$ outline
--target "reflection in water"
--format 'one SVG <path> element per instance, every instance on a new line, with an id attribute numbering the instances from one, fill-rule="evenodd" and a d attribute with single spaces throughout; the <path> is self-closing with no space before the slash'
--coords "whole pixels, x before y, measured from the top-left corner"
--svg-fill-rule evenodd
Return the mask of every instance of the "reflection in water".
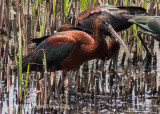
<path id="1" fill-rule="evenodd" d="M 29 77 L 27 90 L 27 94 L 24 99 L 24 103 L 19 104 L 18 97 L 18 75 L 10 70 L 11 62 L 6 62 L 2 61 L 5 60 L 3 56 L 1 56 L 0 67 L 0 108 L 1 108 L 0 113 L 59 113 L 63 112 L 70 113 L 85 113 L 89 112 L 96 113 L 119 112 L 138 113 L 136 112 L 145 113 L 150 112 L 159 113 L 160 77 L 159 49 L 154 48 L 157 53 L 157 67 L 152 67 L 151 72 L 145 73 L 141 71 L 139 67 L 134 67 L 134 66 L 127 68 L 126 66 L 122 67 L 118 65 L 116 69 L 111 72 L 108 72 L 110 61 L 104 62 L 97 60 L 93 60 L 88 63 L 84 64 L 79 71 L 71 72 L 67 74 L 68 79 L 65 80 L 65 88 L 62 88 L 62 91 L 60 91 L 57 85 L 61 72 L 57 72 L 53 73 L 43 74 L 32 72 Z M 23 74 L 23 89 L 24 91 L 25 74 Z M 155 45 L 158 45 L 157 41 Z"/>

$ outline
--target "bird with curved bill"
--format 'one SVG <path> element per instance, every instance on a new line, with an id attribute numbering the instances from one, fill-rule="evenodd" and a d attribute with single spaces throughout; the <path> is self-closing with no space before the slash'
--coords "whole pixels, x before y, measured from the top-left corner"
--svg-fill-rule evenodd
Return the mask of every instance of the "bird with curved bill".
<path id="1" fill-rule="evenodd" d="M 59 32 L 55 33 L 54 35 L 46 36 L 43 41 L 40 42 L 34 50 L 34 51 L 27 56 L 23 58 L 22 63 L 22 71 L 26 73 L 28 64 L 30 64 L 30 71 L 36 71 L 43 72 L 44 70 L 43 61 L 44 55 L 45 53 L 46 61 L 47 65 L 46 65 L 48 73 L 49 72 L 55 71 L 59 70 L 62 70 L 64 76 L 68 71 L 72 70 L 75 70 L 80 67 L 81 64 L 86 61 L 97 58 L 104 60 L 107 59 L 107 60 L 111 58 L 119 48 L 119 43 L 115 40 L 113 40 L 108 43 L 107 44 L 104 36 L 105 32 L 108 32 L 108 28 L 112 27 L 108 24 L 107 23 L 108 19 L 104 16 L 99 16 L 94 20 L 92 28 L 92 34 L 89 34 L 83 31 L 79 30 L 71 30 Z M 129 55 L 130 56 L 129 50 L 123 41 L 114 30 L 115 33 L 114 36 L 119 39 L 120 43 L 122 44 Z"/>
<path id="2" fill-rule="evenodd" d="M 105 16 L 108 20 L 107 22 L 110 26 L 105 34 L 106 35 L 113 35 L 113 37 L 116 33 L 117 32 L 124 30 L 130 27 L 133 23 L 129 22 L 128 20 L 136 16 L 147 15 L 146 9 L 142 8 L 143 7 L 129 6 L 116 6 L 110 5 L 107 5 L 103 6 L 98 6 L 92 7 L 88 9 L 85 10 L 79 14 L 76 20 L 76 25 L 79 26 L 83 27 L 87 29 L 92 30 L 92 24 L 95 19 L 99 16 Z M 112 30 L 108 30 L 112 28 Z"/>

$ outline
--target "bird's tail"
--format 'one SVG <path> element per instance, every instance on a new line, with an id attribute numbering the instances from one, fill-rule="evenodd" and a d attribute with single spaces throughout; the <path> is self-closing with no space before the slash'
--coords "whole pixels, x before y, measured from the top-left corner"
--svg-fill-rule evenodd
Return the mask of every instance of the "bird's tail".
<path id="1" fill-rule="evenodd" d="M 118 7 L 118 8 L 126 10 L 129 12 L 130 12 L 131 15 L 148 15 L 148 13 L 147 13 L 145 8 L 133 6 L 125 6 L 121 7 Z"/>
<path id="2" fill-rule="evenodd" d="M 29 64 L 30 66 L 29 72 L 30 71 L 39 71 L 43 66 L 43 64 L 38 64 L 36 60 L 34 58 L 37 54 L 37 52 L 33 52 L 31 53 L 22 59 L 22 72 L 27 72 L 27 68 Z M 14 67 L 13 70 L 15 73 L 17 71 L 17 67 Z"/>

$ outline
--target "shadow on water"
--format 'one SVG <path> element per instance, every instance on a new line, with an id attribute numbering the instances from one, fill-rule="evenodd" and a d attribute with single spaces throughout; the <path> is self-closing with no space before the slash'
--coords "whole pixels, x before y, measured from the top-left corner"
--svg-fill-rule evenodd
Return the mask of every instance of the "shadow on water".
<path id="1" fill-rule="evenodd" d="M 0 78 L 0 102 L 1 113 L 59 113 L 63 112 L 70 113 L 105 113 L 110 112 L 143 113 L 148 113 L 150 112 L 155 113 L 159 113 L 160 107 L 159 108 L 160 100 L 160 76 L 159 49 L 154 48 L 154 51 L 157 52 L 157 66 L 152 66 L 150 72 L 146 73 L 141 71 L 139 66 L 135 67 L 135 66 L 128 67 L 126 63 L 123 68 L 122 66 L 121 68 L 119 60 L 117 66 L 113 64 L 114 59 L 109 61 L 103 62 L 99 60 L 93 60 L 84 64 L 80 69 L 74 72 L 73 71 L 67 74 L 68 79 L 65 80 L 65 88 L 62 87 L 62 91 L 59 91 L 57 86 L 59 78 L 60 78 L 61 72 L 49 73 L 48 72 L 46 77 L 45 74 L 41 73 L 34 72 L 30 73 L 28 82 L 27 87 L 27 93 L 22 104 L 18 103 L 18 75 L 11 70 L 12 62 L 5 63 L 2 59 L 3 59 L 4 55 L 1 55 Z M 25 74 L 23 74 L 22 88 L 24 88 L 25 80 Z M 112 62 L 112 70 L 108 70 Z M 158 44 L 155 40 L 155 45 L 159 45 Z M 2 48 L 1 52 L 4 50 Z"/>

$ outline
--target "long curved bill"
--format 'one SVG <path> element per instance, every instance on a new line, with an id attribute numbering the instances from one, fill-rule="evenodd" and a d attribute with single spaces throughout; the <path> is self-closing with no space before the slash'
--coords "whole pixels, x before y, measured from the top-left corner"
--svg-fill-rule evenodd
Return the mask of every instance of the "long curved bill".
<path id="1" fill-rule="evenodd" d="M 103 24 L 107 31 L 111 33 L 109 34 L 112 34 L 119 42 L 123 47 L 127 53 L 128 54 L 128 58 L 131 59 L 131 56 L 129 51 L 127 47 L 121 38 L 113 28 L 111 25 L 105 22 L 103 22 Z"/>

